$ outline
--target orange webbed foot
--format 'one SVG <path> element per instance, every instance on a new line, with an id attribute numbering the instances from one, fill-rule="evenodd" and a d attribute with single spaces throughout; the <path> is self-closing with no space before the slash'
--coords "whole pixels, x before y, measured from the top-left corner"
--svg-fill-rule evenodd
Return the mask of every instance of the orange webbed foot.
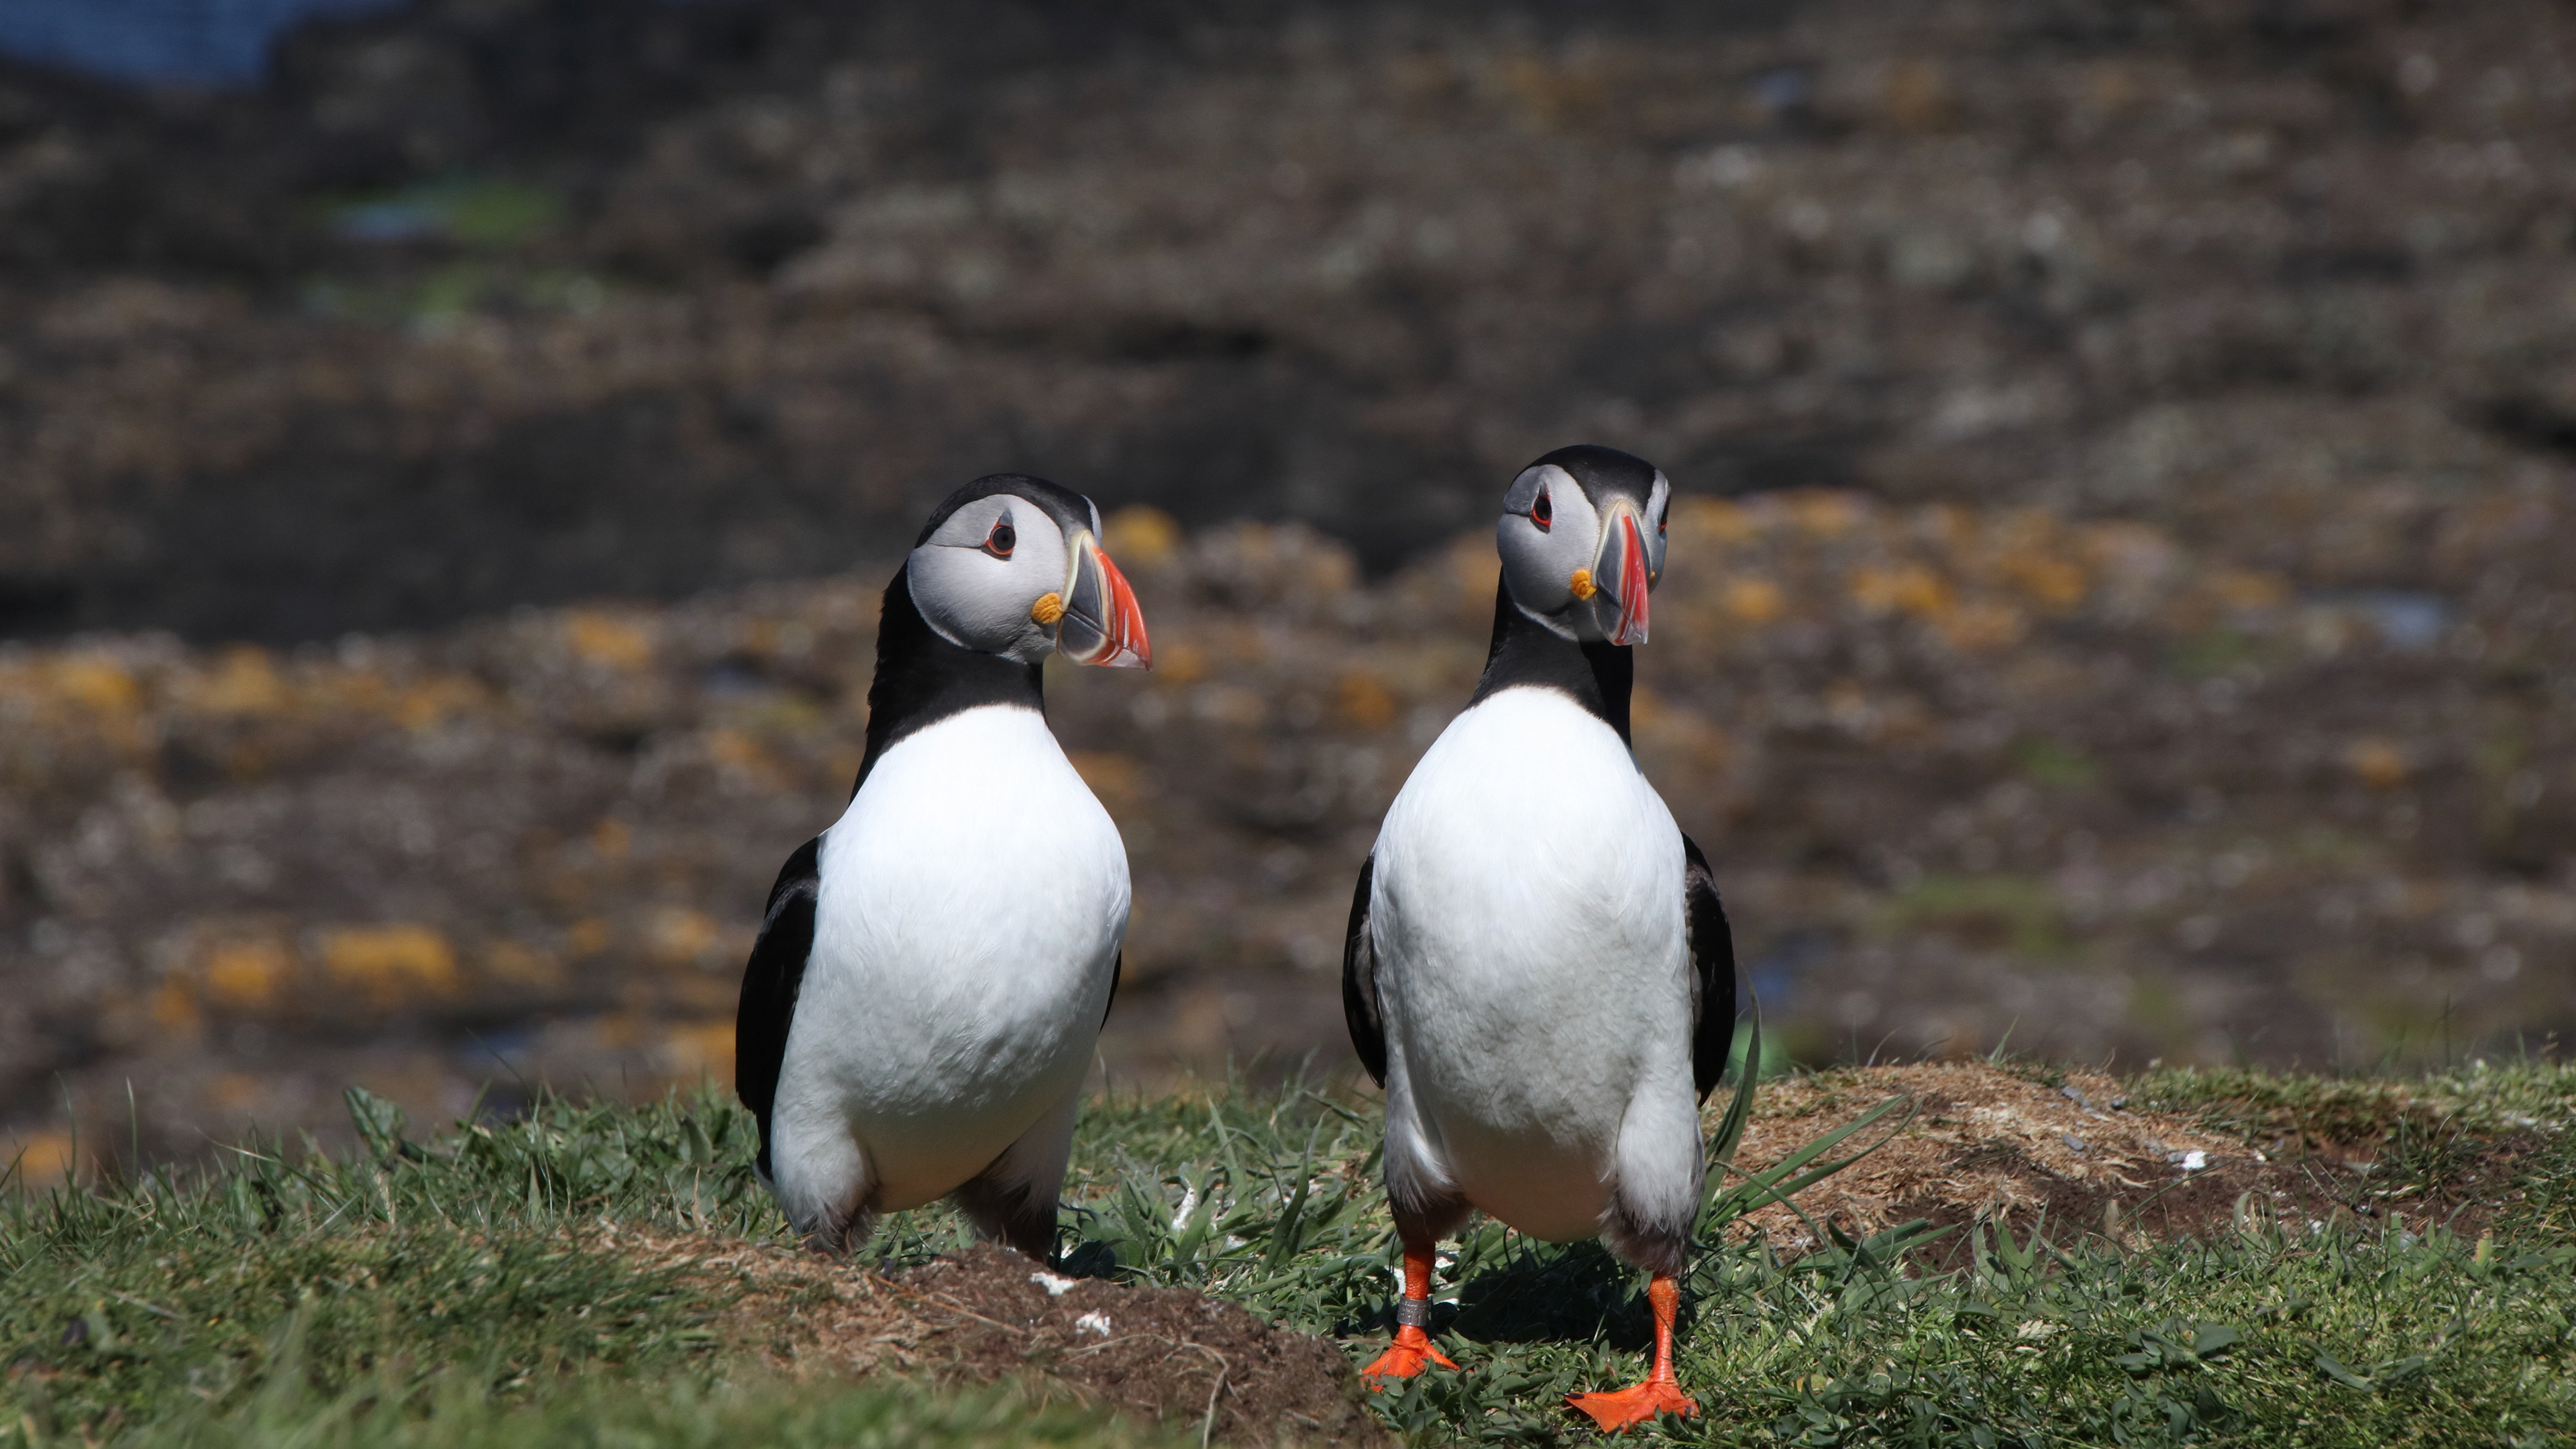
<path id="1" fill-rule="evenodd" d="M 1389 1348 L 1361 1372 L 1373 1391 L 1385 1388 L 1384 1380 L 1414 1377 L 1433 1365 L 1453 1370 L 1459 1367 L 1440 1351 L 1421 1327 L 1407 1326 L 1399 1328 Z"/>
<path id="2" fill-rule="evenodd" d="M 1665 1412 L 1688 1418 L 1697 1413 L 1696 1402 L 1682 1393 L 1676 1381 L 1650 1379 L 1628 1389 L 1567 1396 L 1567 1404 L 1592 1418 L 1604 1432 L 1617 1432 L 1649 1420 Z"/>

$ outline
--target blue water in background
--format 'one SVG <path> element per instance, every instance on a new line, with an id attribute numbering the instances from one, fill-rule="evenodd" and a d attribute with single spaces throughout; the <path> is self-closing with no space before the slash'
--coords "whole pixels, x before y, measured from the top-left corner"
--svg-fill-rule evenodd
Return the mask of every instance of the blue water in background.
<path id="1" fill-rule="evenodd" d="M 218 86 L 256 83 L 265 71 L 270 43 L 278 33 L 310 14 L 386 8 L 399 0 L 0 0 L 0 52 L 19 60 L 130 80 Z"/>

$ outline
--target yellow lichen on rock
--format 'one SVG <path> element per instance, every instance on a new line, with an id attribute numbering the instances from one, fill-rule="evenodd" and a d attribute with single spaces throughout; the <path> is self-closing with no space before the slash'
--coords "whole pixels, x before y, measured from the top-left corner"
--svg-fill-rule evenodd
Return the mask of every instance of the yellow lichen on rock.
<path id="1" fill-rule="evenodd" d="M 460 984 L 455 950 L 445 935 L 426 926 L 408 923 L 366 927 L 346 927 L 323 932 L 319 950 L 326 972 L 334 984 L 364 990 L 373 1004 L 392 1005 L 420 997 L 444 998 L 454 996 Z"/>
<path id="2" fill-rule="evenodd" d="M 564 617 L 564 637 L 576 653 L 587 660 L 622 670 L 642 669 L 652 660 L 653 638 L 647 627 L 635 620 L 597 610 L 573 610 Z"/>
<path id="3" fill-rule="evenodd" d="M 1207 672 L 1207 652 L 1187 639 L 1174 639 L 1166 645 L 1158 637 L 1156 647 L 1157 658 L 1154 676 L 1158 682 L 1172 684 L 1187 684 L 1202 678 Z"/>
<path id="4" fill-rule="evenodd" d="M 251 645 L 238 645 L 226 650 L 215 668 L 194 673 L 178 696 L 185 706 L 218 715 L 241 716 L 269 715 L 284 711 L 291 697 L 267 650 Z"/>
<path id="5" fill-rule="evenodd" d="M 1668 513 L 1668 528 L 1681 536 L 1685 543 L 1702 540 L 1721 547 L 1730 547 L 1750 541 L 1756 534 L 1756 527 L 1745 507 L 1728 500 L 1685 495 L 1673 502 Z"/>
<path id="6" fill-rule="evenodd" d="M 736 1026 L 732 1020 L 718 1019 L 675 1026 L 664 1033 L 660 1048 L 661 1065 L 671 1076 L 685 1080 L 703 1077 L 728 1082 L 733 1078 L 736 1049 Z"/>
<path id="7" fill-rule="evenodd" d="M 398 722 L 410 729 L 428 728 L 452 716 L 468 713 L 488 704 L 488 692 L 467 678 L 442 675 L 404 687 L 394 697 L 390 712 Z"/>
<path id="8" fill-rule="evenodd" d="M 2365 784 L 2378 789 L 2393 789 L 2405 783 L 2410 773 L 2409 763 L 2403 750 L 2387 739 L 2365 738 L 2353 741 L 2346 749 L 2343 758 L 2347 769 Z"/>
<path id="9" fill-rule="evenodd" d="M 1934 619 L 1934 627 L 1950 646 L 1964 652 L 1982 652 L 2002 648 L 2020 642 L 2027 631 L 2028 619 L 2018 610 L 2007 604 L 1978 600 L 1950 610 Z"/>
<path id="10" fill-rule="evenodd" d="M 1336 716 L 1343 723 L 1353 728 L 1372 732 L 1386 728 L 1398 715 L 1398 702 L 1383 680 L 1374 672 L 1364 669 L 1345 670 L 1338 681 L 1336 693 Z"/>
<path id="11" fill-rule="evenodd" d="M 0 1168 L 13 1174 L 15 1185 L 31 1191 L 57 1186 L 71 1176 L 76 1154 L 75 1140 L 70 1133 L 44 1129 L 29 1135 L 9 1148 L 7 1158 Z"/>
<path id="12" fill-rule="evenodd" d="M 1114 809 L 1134 803 L 1139 797 L 1142 788 L 1141 767 L 1133 757 L 1112 752 L 1073 751 L 1068 758 L 1093 792 L 1106 805 Z"/>
<path id="13" fill-rule="evenodd" d="M 1791 518 L 1801 530 L 1818 539 L 1840 538 L 1860 526 L 1866 513 L 1866 505 L 1847 494 L 1826 490 L 1804 490 L 1788 498 L 1787 505 Z"/>
<path id="14" fill-rule="evenodd" d="M 681 909 L 665 909 L 653 913 L 646 937 L 655 956 L 667 964 L 704 964 L 721 940 L 722 928 L 712 917 L 700 911 Z"/>
<path id="15" fill-rule="evenodd" d="M 488 943 L 482 948 L 478 962 L 480 973 L 495 983 L 524 989 L 553 990 L 564 985 L 565 974 L 562 964 L 550 955 L 517 941 L 503 939 Z"/>
<path id="16" fill-rule="evenodd" d="M 123 664 L 103 654 L 81 652 L 55 657 L 44 681 L 59 696 L 101 716 L 129 716 L 140 708 L 143 694 L 134 676 Z"/>
<path id="17" fill-rule="evenodd" d="M 2052 613 L 2067 613 L 2081 606 L 2088 592 L 2089 582 L 2082 566 L 2059 554 L 2035 550 L 2004 553 L 1997 561 L 1997 573 L 2033 603 Z"/>
<path id="18" fill-rule="evenodd" d="M 1852 571 L 1847 582 L 1853 599 L 1867 612 L 1877 614 L 1901 612 L 1922 616 L 1937 616 L 1952 608 L 1955 595 L 1950 585 L 1921 564 L 1907 563 L 1889 567 L 1863 566 Z"/>
<path id="19" fill-rule="evenodd" d="M 1729 581 L 1721 599 L 1726 613 L 1742 623 L 1757 626 L 1768 624 L 1785 613 L 1786 599 L 1779 586 L 1766 578 L 1746 577 Z"/>
<path id="20" fill-rule="evenodd" d="M 784 778 L 778 763 L 759 739 L 744 731 L 723 726 L 708 731 L 705 736 L 705 747 L 710 758 L 721 767 L 743 773 L 762 785 L 774 784 Z"/>
<path id="21" fill-rule="evenodd" d="M 272 1006 L 293 970 L 294 960 L 283 946 L 271 940 L 227 942 L 217 945 L 208 954 L 200 972 L 209 998 L 217 1005 L 236 1010 L 256 1010 Z"/>
<path id="22" fill-rule="evenodd" d="M 173 978 L 165 980 L 152 991 L 148 1004 L 149 1015 L 154 1025 L 164 1031 L 179 1036 L 192 1036 L 202 1027 L 202 1018 L 193 991 L 184 979 Z"/>
<path id="23" fill-rule="evenodd" d="M 1116 562 L 1126 567 L 1156 567 L 1168 561 L 1182 544 L 1182 530 L 1169 514 L 1150 506 L 1134 505 L 1117 510 L 1105 519 L 1103 546 Z"/>

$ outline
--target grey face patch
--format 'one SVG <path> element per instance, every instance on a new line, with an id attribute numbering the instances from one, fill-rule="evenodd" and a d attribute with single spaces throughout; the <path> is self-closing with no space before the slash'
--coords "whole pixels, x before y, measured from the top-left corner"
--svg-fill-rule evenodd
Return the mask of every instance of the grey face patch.
<path id="1" fill-rule="evenodd" d="M 1575 609 L 1572 580 L 1576 569 L 1589 569 L 1598 550 L 1599 518 L 1587 493 L 1567 471 L 1550 463 L 1525 469 L 1506 494 L 1505 511 L 1496 528 L 1504 580 L 1516 604 L 1545 627 L 1568 638 L 1584 638 L 1577 620 L 1589 612 Z M 1543 525 L 1538 517 L 1542 498 L 1548 517 Z"/>
<path id="2" fill-rule="evenodd" d="M 1043 595 L 1063 590 L 1068 567 L 1068 542 L 1049 510 L 1015 494 L 997 493 L 965 503 L 949 515 L 909 557 L 907 572 L 914 603 L 934 632 L 962 647 L 1031 664 L 1055 647 L 1053 630 L 1033 617 L 1032 608 Z"/>
<path id="3" fill-rule="evenodd" d="M 1496 540 L 1512 601 L 1526 614 L 1558 636 L 1588 643 L 1642 628 L 1643 609 L 1629 610 L 1637 617 L 1623 624 L 1617 579 L 1602 575 L 1618 573 L 1632 556 L 1643 562 L 1649 590 L 1660 578 L 1665 556 L 1672 487 L 1664 474 L 1641 459 L 1611 449 L 1580 445 L 1556 450 L 1524 469 L 1507 491 Z M 1623 518 L 1634 516 L 1640 549 L 1629 548 Z M 1588 582 L 1578 599 L 1577 570 Z"/>

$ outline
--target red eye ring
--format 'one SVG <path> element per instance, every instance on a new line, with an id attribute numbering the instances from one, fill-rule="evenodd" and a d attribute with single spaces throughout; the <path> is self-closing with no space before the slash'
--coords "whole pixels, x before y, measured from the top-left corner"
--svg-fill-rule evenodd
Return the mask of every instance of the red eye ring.
<path id="1" fill-rule="evenodd" d="M 1009 559 L 1016 545 L 1016 531 L 1007 518 L 996 520 L 982 546 L 983 550 L 992 556 L 1001 559 Z"/>
<path id="2" fill-rule="evenodd" d="M 1533 502 L 1529 516 L 1535 525 L 1543 531 L 1549 530 L 1552 524 L 1552 505 L 1548 493 L 1543 490 L 1538 493 Z"/>

